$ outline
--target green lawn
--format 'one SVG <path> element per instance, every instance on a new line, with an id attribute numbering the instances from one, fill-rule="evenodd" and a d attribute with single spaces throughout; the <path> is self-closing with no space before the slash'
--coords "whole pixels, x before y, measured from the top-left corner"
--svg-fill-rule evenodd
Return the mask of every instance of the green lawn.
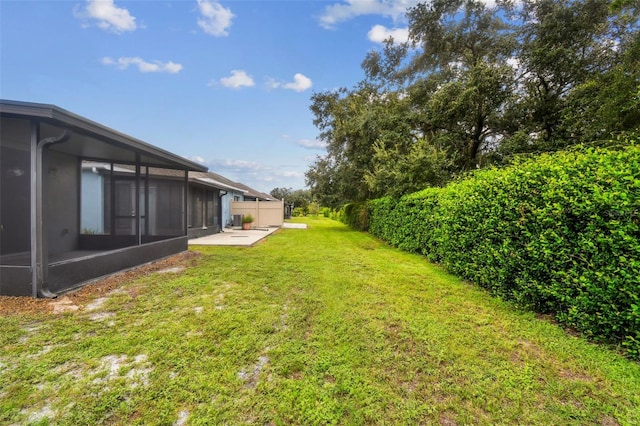
<path id="1" fill-rule="evenodd" d="M 127 282 L 94 305 L 64 314 L 29 314 L 0 316 L 0 424 L 177 424 L 347 424 L 431 424 L 640 425 L 640 365 L 569 334 L 549 322 L 493 298 L 468 283 L 462 282 L 420 257 L 395 250 L 364 233 L 356 232 L 328 219 L 306 219 L 308 230 L 284 229 L 252 248 L 200 247 L 192 249 L 202 254 L 183 272 L 155 273 Z"/>

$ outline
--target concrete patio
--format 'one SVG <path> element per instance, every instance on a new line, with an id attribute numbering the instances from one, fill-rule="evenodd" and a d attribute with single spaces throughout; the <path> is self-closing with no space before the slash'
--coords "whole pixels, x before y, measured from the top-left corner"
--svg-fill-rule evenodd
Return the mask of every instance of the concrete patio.
<path id="1" fill-rule="evenodd" d="M 188 245 L 209 245 L 232 246 L 252 246 L 269 235 L 281 229 L 280 227 L 266 227 L 264 228 L 253 228 L 250 230 L 244 230 L 236 228 L 225 228 L 223 232 L 189 240 Z M 302 229 L 306 229 L 306 224 L 290 223 L 284 222 L 281 228 Z"/>

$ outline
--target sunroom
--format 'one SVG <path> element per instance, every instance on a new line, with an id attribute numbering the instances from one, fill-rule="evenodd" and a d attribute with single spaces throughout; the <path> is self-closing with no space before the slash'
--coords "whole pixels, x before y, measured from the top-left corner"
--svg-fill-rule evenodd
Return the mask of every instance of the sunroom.
<path id="1" fill-rule="evenodd" d="M 206 171 L 205 167 L 149 144 L 52 105 L 0 100 L 0 295 L 51 297 L 106 275 L 121 271 L 187 250 L 187 192 L 189 171 Z"/>

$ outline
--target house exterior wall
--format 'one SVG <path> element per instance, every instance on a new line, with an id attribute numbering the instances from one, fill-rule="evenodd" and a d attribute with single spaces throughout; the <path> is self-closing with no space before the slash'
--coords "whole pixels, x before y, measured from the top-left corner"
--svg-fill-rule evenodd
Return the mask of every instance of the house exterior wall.
<path id="1" fill-rule="evenodd" d="M 244 193 L 234 191 L 230 191 L 222 197 L 222 214 L 223 222 L 222 226 L 231 226 L 233 223 L 233 215 L 231 205 L 234 200 L 240 201 L 244 201 Z"/>

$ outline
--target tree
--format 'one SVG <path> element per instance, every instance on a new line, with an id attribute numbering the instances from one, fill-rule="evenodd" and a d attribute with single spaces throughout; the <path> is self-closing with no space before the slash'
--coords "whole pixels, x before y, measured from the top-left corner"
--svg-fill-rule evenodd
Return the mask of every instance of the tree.
<path id="1" fill-rule="evenodd" d="M 292 204 L 296 207 L 306 208 L 312 201 L 311 191 L 302 189 L 293 190 L 292 188 L 275 188 L 271 190 L 270 195 L 287 203 Z"/>
<path id="2" fill-rule="evenodd" d="M 277 188 L 279 187 L 275 188 L 270 191 L 270 195 L 277 199 L 285 201 L 289 198 L 293 190 L 292 188 Z"/>
<path id="3" fill-rule="evenodd" d="M 287 201 L 292 203 L 294 206 L 299 207 L 306 209 L 313 199 L 310 190 L 305 190 L 300 189 L 293 191 Z"/>
<path id="4" fill-rule="evenodd" d="M 434 0 L 412 7 L 407 11 L 410 39 L 406 44 L 387 39 L 382 50 L 369 52 L 362 63 L 365 79 L 354 88 L 315 94 L 311 108 L 321 137 L 327 144 L 327 155 L 318 158 L 305 175 L 314 196 L 324 205 L 336 208 L 349 202 L 387 195 L 397 196 L 431 185 L 439 185 L 465 171 L 508 160 L 513 154 L 556 150 L 575 143 L 610 137 L 615 133 L 637 131 L 640 127 L 640 37 L 638 33 L 639 0 L 499 0 L 491 7 L 478 0 Z"/>
<path id="5" fill-rule="evenodd" d="M 518 123 L 518 129 L 536 136 L 533 140 L 542 150 L 555 149 L 584 140 L 582 132 L 575 132 L 578 117 L 587 110 L 585 103 L 593 100 L 593 84 L 604 83 L 599 76 L 607 74 L 616 61 L 619 54 L 616 46 L 621 34 L 616 34 L 613 16 L 607 0 L 524 0 L 519 13 L 520 20 L 518 60 L 521 70 L 519 82 L 520 94 L 512 120 Z M 598 121 L 599 117 L 585 117 Z M 568 118 L 573 124 L 565 123 Z M 525 118 L 519 120 L 515 116 Z"/>
<path id="6" fill-rule="evenodd" d="M 458 170 L 472 169 L 481 164 L 481 153 L 491 148 L 490 144 L 500 132 L 502 123 L 502 111 L 513 90 L 514 70 L 509 64 L 515 47 L 515 41 L 510 25 L 501 18 L 500 8 L 489 8 L 481 1 L 464 1 L 436 0 L 426 4 L 419 4 L 408 11 L 411 45 L 416 48 L 385 46 L 384 54 L 369 54 L 363 64 L 367 77 L 386 87 L 397 87 L 407 93 L 414 110 L 420 117 L 418 130 L 423 138 L 448 153 Z"/>
<path id="7" fill-rule="evenodd" d="M 374 168 L 366 174 L 365 178 L 372 191 L 382 195 L 389 195 L 397 197 L 423 189 L 428 186 L 439 186 L 449 181 L 451 164 L 445 152 L 440 150 L 432 144 L 422 139 L 412 145 L 407 153 L 403 153 L 397 149 L 390 149 L 380 143 L 375 145 Z"/>
<path id="8" fill-rule="evenodd" d="M 407 103 L 394 93 L 381 93 L 376 86 L 363 82 L 352 90 L 343 89 L 316 94 L 312 98 L 311 109 L 315 116 L 314 124 L 321 130 L 320 137 L 327 145 L 327 156 L 317 158 L 306 174 L 306 183 L 312 190 L 313 195 L 324 206 L 336 208 L 348 201 L 361 201 L 377 196 L 366 183 L 365 174 L 373 168 L 374 144 L 379 140 L 384 140 L 388 143 L 408 143 L 412 138 L 413 127 L 405 124 L 411 117 L 401 111 L 407 112 Z"/>
<path id="9" fill-rule="evenodd" d="M 640 127 L 640 32 L 637 27 L 639 7 L 626 9 L 625 3 L 621 3 L 611 8 L 614 18 L 611 22 L 610 40 L 615 40 L 611 62 L 606 70 L 590 76 L 585 82 L 575 87 L 567 97 L 567 110 L 563 115 L 561 125 L 563 132 L 587 141 L 609 139 L 620 133 L 637 131 Z M 626 6 L 634 6 L 629 1 Z"/>

